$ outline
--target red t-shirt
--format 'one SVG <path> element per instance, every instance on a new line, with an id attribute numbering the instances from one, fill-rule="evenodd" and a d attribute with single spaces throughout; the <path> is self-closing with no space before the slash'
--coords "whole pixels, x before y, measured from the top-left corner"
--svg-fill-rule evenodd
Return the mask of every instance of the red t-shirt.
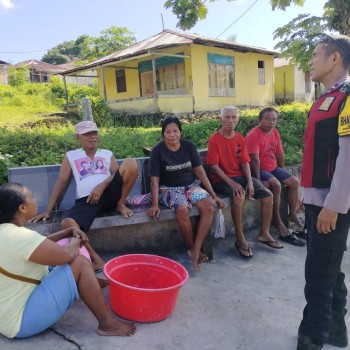
<path id="1" fill-rule="evenodd" d="M 269 172 L 273 171 L 277 166 L 277 160 L 276 155 L 284 153 L 279 133 L 277 129 L 273 129 L 270 134 L 265 134 L 259 127 L 255 127 L 247 134 L 245 140 L 247 149 L 249 154 L 258 154 L 260 161 L 260 169 L 265 170 Z"/>
<path id="2" fill-rule="evenodd" d="M 242 176 L 241 165 L 243 163 L 248 163 L 250 160 L 250 158 L 245 145 L 245 141 L 243 136 L 239 133 L 235 131 L 235 136 L 231 139 L 226 138 L 218 131 L 210 137 L 208 145 L 207 164 L 210 165 L 218 165 L 223 172 L 229 177 Z M 216 183 L 222 180 L 220 178 L 211 173 L 210 176 L 212 182 Z"/>

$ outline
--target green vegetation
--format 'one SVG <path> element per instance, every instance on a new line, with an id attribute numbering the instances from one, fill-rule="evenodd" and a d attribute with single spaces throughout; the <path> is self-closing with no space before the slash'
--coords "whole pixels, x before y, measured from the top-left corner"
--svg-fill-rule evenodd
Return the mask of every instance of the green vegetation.
<path id="1" fill-rule="evenodd" d="M 83 117 L 77 114 L 70 116 L 62 109 L 65 102 L 63 84 L 57 77 L 52 83 L 44 84 L 35 84 L 23 83 L 16 87 L 0 85 L 0 184 L 7 180 L 7 167 L 61 164 L 65 153 L 69 150 L 77 147 L 73 125 Z M 68 85 L 69 101 L 79 104 L 82 97 L 90 97 L 94 119 L 100 128 L 100 146 L 111 150 L 117 158 L 136 157 L 144 156 L 143 148 L 153 146 L 161 140 L 161 131 L 160 122 L 166 116 L 161 114 L 142 116 L 114 115 L 99 96 L 97 87 L 91 87 L 75 85 Z M 299 163 L 301 159 L 303 135 L 309 106 L 297 103 L 277 107 L 280 117 L 278 126 L 284 145 L 287 164 Z M 209 137 L 221 126 L 217 115 L 206 114 L 201 116 L 182 116 L 183 136 L 193 142 L 197 148 L 206 148 Z M 259 108 L 242 108 L 240 114 L 241 118 L 237 130 L 244 135 L 257 124 Z"/>
<path id="2" fill-rule="evenodd" d="M 130 46 L 136 42 L 134 34 L 124 27 L 119 27 L 113 26 L 100 32 L 101 35 L 97 37 L 91 37 L 85 34 L 79 36 L 76 40 L 66 41 L 52 48 L 42 57 L 41 61 L 52 64 L 61 64 L 69 62 L 74 62 L 80 65 L 107 55 L 120 49 Z"/>
<path id="3" fill-rule="evenodd" d="M 49 115 L 66 115 L 64 108 L 66 102 L 63 82 L 57 77 L 52 77 L 52 82 L 44 84 L 39 84 L 23 82 L 17 86 L 0 85 L 0 126 L 11 125 L 17 125 L 29 122 L 34 122 L 40 120 Z M 98 125 L 111 125 L 113 122 L 113 116 L 109 108 L 107 108 L 99 95 L 97 86 L 90 87 L 73 84 L 67 84 L 68 95 L 68 99 L 70 103 L 80 106 L 82 97 L 89 97 L 91 101 L 93 116 Z M 81 115 L 81 109 L 77 112 Z"/>

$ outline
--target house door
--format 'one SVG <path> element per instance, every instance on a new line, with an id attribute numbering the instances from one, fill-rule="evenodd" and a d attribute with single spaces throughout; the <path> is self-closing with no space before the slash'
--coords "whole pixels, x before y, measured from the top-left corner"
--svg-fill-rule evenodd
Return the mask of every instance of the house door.
<path id="1" fill-rule="evenodd" d="M 151 71 L 149 72 L 147 72 L 141 73 L 141 95 L 144 96 L 153 96 L 154 91 L 153 86 L 153 72 Z"/>

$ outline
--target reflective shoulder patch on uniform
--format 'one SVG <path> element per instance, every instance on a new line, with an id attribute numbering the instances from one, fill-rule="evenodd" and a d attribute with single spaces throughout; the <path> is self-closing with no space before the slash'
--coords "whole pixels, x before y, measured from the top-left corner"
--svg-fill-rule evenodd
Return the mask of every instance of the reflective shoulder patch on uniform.
<path id="1" fill-rule="evenodd" d="M 338 125 L 338 132 L 339 136 L 343 136 L 350 135 L 350 96 L 348 96 L 346 100 L 345 105 L 339 116 Z"/>
<path id="2" fill-rule="evenodd" d="M 328 111 L 331 105 L 335 98 L 334 96 L 330 96 L 326 98 L 319 107 L 318 110 L 327 111 Z"/>

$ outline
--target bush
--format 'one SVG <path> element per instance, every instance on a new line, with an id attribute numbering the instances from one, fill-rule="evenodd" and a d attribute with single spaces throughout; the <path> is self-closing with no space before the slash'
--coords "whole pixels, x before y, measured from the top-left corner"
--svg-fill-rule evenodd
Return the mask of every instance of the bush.
<path id="1" fill-rule="evenodd" d="M 66 151 L 79 147 L 74 134 L 73 123 L 64 118 L 49 118 L 33 123 L 27 123 L 19 127 L 8 127 L 0 129 L 2 136 L 0 140 L 0 153 L 9 155 L 13 166 L 26 166 L 56 164 L 61 164 Z M 118 126 L 100 127 L 100 147 L 110 149 L 117 158 L 136 157 L 144 156 L 144 147 L 152 147 L 162 139 L 160 121 L 157 126 L 149 127 L 132 127 Z M 295 105 L 281 108 L 278 125 L 286 155 L 286 164 L 300 163 L 303 145 L 303 134 L 306 123 L 307 107 Z M 220 120 L 214 116 L 200 117 L 182 119 L 183 136 L 193 142 L 197 148 L 206 148 L 210 136 L 220 128 Z M 258 110 L 242 110 L 240 121 L 236 130 L 245 136 L 250 129 L 258 124 Z"/>

